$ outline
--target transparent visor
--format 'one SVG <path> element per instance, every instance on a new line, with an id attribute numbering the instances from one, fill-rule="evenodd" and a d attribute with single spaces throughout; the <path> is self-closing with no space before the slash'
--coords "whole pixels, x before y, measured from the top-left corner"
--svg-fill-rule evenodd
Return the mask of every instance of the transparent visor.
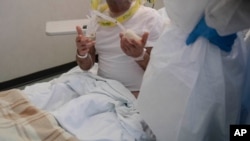
<path id="1" fill-rule="evenodd" d="M 127 1 L 131 2 L 135 1 L 141 4 L 144 4 L 146 2 L 153 3 L 156 1 L 154 0 L 91 0 L 91 8 L 94 10 L 103 11 L 108 8 L 108 5 L 113 6 L 118 8 L 122 6 L 121 5 L 122 3 Z"/>
<path id="2" fill-rule="evenodd" d="M 107 7 L 107 5 L 106 0 L 91 0 L 91 7 L 93 10 L 104 11 L 101 9 L 106 9 Z"/>

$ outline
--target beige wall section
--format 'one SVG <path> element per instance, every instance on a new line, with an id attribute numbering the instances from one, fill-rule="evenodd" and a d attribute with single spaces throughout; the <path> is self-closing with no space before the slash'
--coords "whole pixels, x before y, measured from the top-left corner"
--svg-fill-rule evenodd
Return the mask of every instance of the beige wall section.
<path id="1" fill-rule="evenodd" d="M 47 21 L 78 19 L 84 18 L 89 11 L 89 0 L 4 0 L 0 2 L 0 50 L 0 82 L 2 82 L 49 68 L 70 62 L 75 61 L 75 45 L 74 41 L 75 35 L 49 36 L 45 35 L 45 26 Z M 157 9 L 163 6 L 162 0 L 157 0 L 155 7 Z"/>
<path id="2" fill-rule="evenodd" d="M 70 19 L 78 19 L 85 18 L 85 16 L 89 11 L 89 0 L 2 0 L 0 3 L 0 50 L 0 82 L 8 80 L 22 76 L 42 70 L 53 67 L 73 61 L 75 60 L 74 39 L 75 35 L 53 36 L 46 36 L 45 31 L 45 26 L 47 21 L 52 21 Z"/>

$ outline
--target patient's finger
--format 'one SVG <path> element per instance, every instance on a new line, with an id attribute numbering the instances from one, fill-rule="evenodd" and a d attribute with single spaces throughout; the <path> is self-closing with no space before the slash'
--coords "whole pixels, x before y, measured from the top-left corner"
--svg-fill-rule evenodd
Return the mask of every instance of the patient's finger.
<path id="1" fill-rule="evenodd" d="M 142 41 L 141 39 L 143 46 L 145 46 L 148 38 L 149 34 L 148 32 L 144 32 L 144 34 L 142 36 Z"/>
<path id="2" fill-rule="evenodd" d="M 90 48 L 94 46 L 94 42 L 89 42 L 83 45 L 87 48 Z"/>
<path id="3" fill-rule="evenodd" d="M 82 35 L 77 35 L 75 40 L 76 42 L 80 42 L 82 39 Z"/>
<path id="4" fill-rule="evenodd" d="M 78 35 L 83 35 L 83 32 L 81 27 L 80 26 L 76 26 L 76 30 Z"/>
<path id="5" fill-rule="evenodd" d="M 140 47 L 145 47 L 148 37 L 149 33 L 148 32 L 144 32 L 143 36 L 142 34 L 142 39 L 140 41 L 138 40 L 131 39 L 131 43 L 133 44 L 135 48 L 139 47 L 142 48 Z"/>
<path id="6" fill-rule="evenodd" d="M 121 33 L 119 35 L 120 39 L 122 39 L 124 35 L 125 34 Z"/>
<path id="7" fill-rule="evenodd" d="M 125 54 L 126 52 L 127 54 L 128 49 L 127 44 L 123 41 L 126 39 L 122 38 L 124 39 L 121 39 L 121 48 Z"/>

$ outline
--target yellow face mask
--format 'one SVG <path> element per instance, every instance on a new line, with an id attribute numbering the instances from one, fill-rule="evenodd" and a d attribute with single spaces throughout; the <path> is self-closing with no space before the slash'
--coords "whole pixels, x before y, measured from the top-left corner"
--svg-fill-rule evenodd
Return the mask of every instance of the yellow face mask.
<path id="1" fill-rule="evenodd" d="M 139 9 L 140 5 L 144 3 L 144 0 L 132 0 L 136 2 L 131 6 L 129 10 L 127 11 L 122 15 L 116 18 L 116 19 L 119 23 L 123 23 L 124 22 L 133 16 L 135 12 Z M 107 6 L 106 0 L 91 0 L 91 8 L 94 10 L 96 10 L 102 13 L 103 12 L 108 9 L 108 4 Z M 106 20 L 99 20 L 98 23 L 103 26 L 114 26 L 117 24 Z M 155 0 L 146 0 L 149 2 L 155 2 Z"/>

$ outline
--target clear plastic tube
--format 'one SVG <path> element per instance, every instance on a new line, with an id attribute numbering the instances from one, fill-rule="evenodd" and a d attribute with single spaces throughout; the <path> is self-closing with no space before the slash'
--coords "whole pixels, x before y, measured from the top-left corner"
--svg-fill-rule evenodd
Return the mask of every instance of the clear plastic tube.
<path id="1" fill-rule="evenodd" d="M 109 21 L 114 23 L 118 25 L 119 29 L 120 27 L 122 31 L 123 31 L 124 35 L 127 39 L 130 39 L 141 40 L 141 37 L 136 34 L 131 30 L 130 29 L 126 29 L 120 22 L 113 18 L 101 13 L 101 12 L 95 10 L 94 9 L 93 14 L 102 18 Z"/>
<path id="2" fill-rule="evenodd" d="M 121 29 L 122 31 L 126 31 L 125 27 L 118 21 L 115 19 L 106 15 L 101 13 L 101 12 L 94 10 L 93 13 L 98 16 L 104 19 L 114 23 L 118 25 Z"/>

